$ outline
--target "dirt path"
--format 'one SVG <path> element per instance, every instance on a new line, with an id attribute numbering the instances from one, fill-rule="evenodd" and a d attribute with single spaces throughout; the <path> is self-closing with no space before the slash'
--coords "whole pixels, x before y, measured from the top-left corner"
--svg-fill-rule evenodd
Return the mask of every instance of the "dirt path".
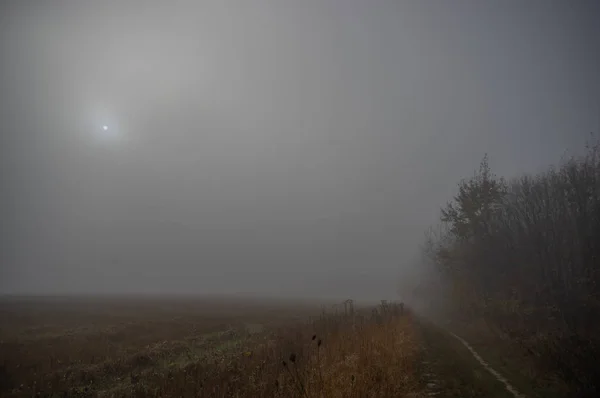
<path id="1" fill-rule="evenodd" d="M 524 398 L 499 374 L 490 367 L 466 342 L 426 321 L 420 321 L 420 328 L 422 343 L 422 356 L 419 371 L 421 385 L 425 397 L 472 398 Z"/>
<path id="2" fill-rule="evenodd" d="M 447 332 L 463 344 L 471 353 L 476 360 L 489 372 L 499 381 L 503 383 L 508 391 L 516 398 L 526 398 L 524 394 L 519 393 L 508 381 L 507 379 L 489 365 L 466 341 L 457 335 L 451 332 Z"/>

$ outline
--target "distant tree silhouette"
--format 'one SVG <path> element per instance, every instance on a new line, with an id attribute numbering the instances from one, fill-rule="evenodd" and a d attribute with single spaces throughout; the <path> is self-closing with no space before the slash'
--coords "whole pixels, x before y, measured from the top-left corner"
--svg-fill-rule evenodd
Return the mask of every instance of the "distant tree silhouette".
<path id="1" fill-rule="evenodd" d="M 476 234 L 487 232 L 486 228 L 490 226 L 490 222 L 497 214 L 507 190 L 506 182 L 502 179 L 497 179 L 490 169 L 487 153 L 480 163 L 479 172 L 474 177 L 460 182 L 458 186 L 458 194 L 441 211 L 441 221 L 450 225 L 451 232 L 460 240 L 472 239 Z"/>

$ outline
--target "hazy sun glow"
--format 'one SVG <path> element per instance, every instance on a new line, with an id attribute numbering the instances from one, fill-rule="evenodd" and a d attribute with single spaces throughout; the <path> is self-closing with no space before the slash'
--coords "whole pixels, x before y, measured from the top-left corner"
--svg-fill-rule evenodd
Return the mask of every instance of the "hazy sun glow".
<path id="1" fill-rule="evenodd" d="M 85 119 L 85 126 L 84 130 L 87 135 L 96 142 L 101 142 L 112 145 L 124 142 L 125 131 L 118 117 L 118 114 L 114 108 L 101 101 L 89 100 L 86 105 L 86 110 L 84 115 L 82 115 L 82 119 Z"/>
<path id="2" fill-rule="evenodd" d="M 122 131 L 116 123 L 107 123 L 105 120 L 104 123 L 97 124 L 93 134 L 94 134 L 95 138 L 101 141 L 108 142 L 113 142 L 117 140 L 121 141 L 122 137 Z"/>

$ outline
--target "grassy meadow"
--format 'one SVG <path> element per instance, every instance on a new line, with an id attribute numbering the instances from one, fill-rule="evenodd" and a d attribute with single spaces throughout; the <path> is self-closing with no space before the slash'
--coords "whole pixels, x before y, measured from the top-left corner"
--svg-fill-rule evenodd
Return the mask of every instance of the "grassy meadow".
<path id="1" fill-rule="evenodd" d="M 123 397 L 127 396 L 294 397 L 339 397 L 406 396 L 420 389 L 414 369 L 418 355 L 413 319 L 395 306 L 357 309 L 352 317 L 317 303 L 214 297 L 7 297 L 0 300 L 0 396 L 12 397 L 29 396 L 76 396 Z"/>

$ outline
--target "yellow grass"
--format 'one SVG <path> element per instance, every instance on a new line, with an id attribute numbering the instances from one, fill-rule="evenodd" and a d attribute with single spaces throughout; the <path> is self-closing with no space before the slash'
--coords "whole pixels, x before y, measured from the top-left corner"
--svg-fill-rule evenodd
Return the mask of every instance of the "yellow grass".
<path id="1" fill-rule="evenodd" d="M 0 396 L 7 396 L 120 396 L 309 397 L 400 397 L 418 390 L 415 369 L 418 353 L 412 317 L 408 315 L 371 316 L 370 310 L 349 317 L 321 313 L 317 305 L 203 300 L 124 300 L 122 301 L 70 301 L 50 304 L 38 301 L 26 303 L 4 302 L 0 303 Z"/>

